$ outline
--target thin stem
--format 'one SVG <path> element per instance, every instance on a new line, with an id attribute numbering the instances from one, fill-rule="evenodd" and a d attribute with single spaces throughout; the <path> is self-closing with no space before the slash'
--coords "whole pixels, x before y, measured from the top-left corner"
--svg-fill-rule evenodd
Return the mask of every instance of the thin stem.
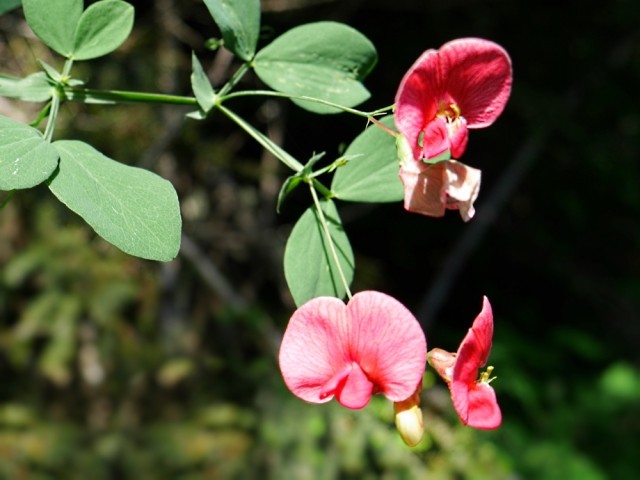
<path id="1" fill-rule="evenodd" d="M 219 96 L 224 96 L 233 89 L 244 75 L 249 71 L 250 67 L 249 63 L 243 63 L 236 71 L 228 82 L 220 89 Z"/>
<path id="2" fill-rule="evenodd" d="M 44 139 L 49 142 L 51 142 L 60 105 L 60 101 L 61 92 L 57 87 L 53 92 L 47 123 L 44 134 Z"/>
<path id="3" fill-rule="evenodd" d="M 346 294 L 349 299 L 351 299 L 352 295 L 347 281 L 338 258 L 334 243 L 330 233 L 328 225 L 320 204 L 315 188 L 313 184 L 309 184 L 315 207 L 322 225 L 323 231 L 330 249 L 332 256 L 337 268 L 340 279 L 345 289 Z"/>
<path id="4" fill-rule="evenodd" d="M 0 210 L 2 210 L 10 201 L 14 195 L 15 194 L 15 190 L 11 190 L 5 198 L 0 205 Z"/>
<path id="5" fill-rule="evenodd" d="M 130 103 L 154 103 L 180 105 L 197 106 L 198 104 L 195 97 L 172 95 L 152 93 L 111 90 L 98 90 L 65 86 L 64 91 L 67 99 L 73 101 L 78 101 L 86 103 L 103 104 Z"/>
<path id="6" fill-rule="evenodd" d="M 68 58 L 65 62 L 61 75 L 64 80 L 68 79 L 73 63 L 73 60 Z"/>
<path id="7" fill-rule="evenodd" d="M 259 131 L 253 127 L 243 119 L 222 105 L 218 104 L 216 107 L 251 136 L 261 145 L 292 170 L 299 172 L 303 170 L 304 166 L 297 160 Z"/>
<path id="8" fill-rule="evenodd" d="M 368 118 L 371 122 L 393 137 L 395 137 L 394 138 L 398 136 L 398 132 L 395 132 L 378 120 L 372 116 Z"/>

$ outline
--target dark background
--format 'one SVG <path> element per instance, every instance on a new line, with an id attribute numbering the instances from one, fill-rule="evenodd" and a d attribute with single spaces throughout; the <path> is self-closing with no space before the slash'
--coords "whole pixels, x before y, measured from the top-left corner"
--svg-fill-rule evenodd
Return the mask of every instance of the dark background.
<path id="1" fill-rule="evenodd" d="M 404 212 L 401 205 L 338 204 L 356 255 L 354 290 L 377 289 L 393 295 L 415 312 L 425 329 L 429 346 L 454 350 L 479 311 L 483 294 L 490 298 L 495 316 L 495 339 L 490 361 L 496 368 L 494 385 L 504 414 L 504 425 L 495 432 L 479 432 L 460 426 L 443 386 L 428 372 L 423 397 L 427 439 L 414 451 L 404 448 L 393 429 L 389 402 L 377 397 L 363 412 L 346 411 L 335 405 L 311 406 L 296 399 L 283 386 L 275 361 L 279 338 L 294 307 L 282 277 L 282 253 L 289 230 L 311 199 L 297 191 L 276 216 L 274 199 L 288 171 L 219 114 L 202 122 L 185 119 L 181 108 L 152 105 L 97 106 L 65 104 L 55 138 L 84 139 L 112 158 L 156 171 L 175 185 L 182 203 L 185 238 L 179 258 L 165 265 L 130 258 L 102 241 L 43 187 L 18 192 L 0 214 L 0 478 L 189 479 L 240 478 L 460 478 L 634 479 L 640 435 L 640 257 L 637 246 L 640 240 L 640 119 L 637 90 L 640 79 L 640 11 L 632 0 L 602 2 L 362 0 L 264 0 L 262 44 L 300 23 L 332 19 L 356 27 L 376 44 L 380 61 L 365 83 L 373 95 L 361 108 L 368 111 L 391 104 L 402 75 L 422 52 L 458 37 L 477 36 L 501 43 L 512 57 L 515 84 L 506 110 L 491 128 L 473 131 L 463 161 L 484 171 L 476 218 L 464 225 L 455 211 L 438 220 Z M 237 65 L 223 53 L 204 50 L 204 41 L 219 34 L 202 2 L 159 0 L 136 3 L 136 23 L 131 37 L 115 54 L 76 66 L 73 73 L 92 87 L 189 95 L 190 54 L 194 49 L 218 87 Z M 323 150 L 330 160 L 365 127 L 362 119 L 346 115 L 317 116 L 281 101 L 245 99 L 229 105 L 302 161 Z M 31 35 L 19 10 L 0 17 L 0 72 L 23 76 L 38 70 L 37 57 L 59 67 L 62 63 Z M 40 106 L 0 99 L 0 113 L 27 122 L 34 119 Z M 238 88 L 262 88 L 250 74 Z"/>

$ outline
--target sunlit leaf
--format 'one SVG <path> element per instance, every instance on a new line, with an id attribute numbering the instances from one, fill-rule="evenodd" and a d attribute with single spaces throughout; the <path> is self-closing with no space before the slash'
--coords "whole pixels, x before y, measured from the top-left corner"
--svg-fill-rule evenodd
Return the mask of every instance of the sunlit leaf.
<path id="1" fill-rule="evenodd" d="M 29 188 L 39 184 L 51 176 L 58 163 L 58 154 L 51 144 L 44 139 L 40 131 L 29 126 L 2 116 L 0 116 L 0 190 L 8 190 Z"/>
<path id="2" fill-rule="evenodd" d="M 331 296 L 342 298 L 347 294 L 344 285 L 340 277 L 338 267 L 328 243 L 318 214 L 314 206 L 310 206 L 304 213 L 293 228 L 286 245 L 284 257 L 284 267 L 286 280 L 296 305 L 300 306 L 308 300 L 318 296 Z M 350 243 L 344 230 L 335 203 L 330 200 L 321 202 L 322 208 L 336 252 L 339 261 L 347 283 L 350 284 L 353 278 L 354 266 L 354 258 Z"/>
<path id="3" fill-rule="evenodd" d="M 350 158 L 346 164 L 336 170 L 332 183 L 331 188 L 337 198 L 343 200 L 363 202 L 394 202 L 403 199 L 403 188 L 398 175 L 399 165 L 396 150 L 395 137 L 376 125 L 371 125 L 352 142 L 345 152 L 344 156 Z M 393 116 L 389 115 L 380 120 L 382 124 L 393 130 Z"/>
<path id="4" fill-rule="evenodd" d="M 167 181 L 149 171 L 121 164 L 107 157 L 82 141 L 55 141 L 54 146 L 60 155 L 60 167 L 48 186 L 58 199 L 83 218 L 102 237 L 125 252 L 140 257 L 155 260 L 168 261 L 176 256 L 180 245 L 181 221 L 178 199 L 173 186 Z"/>
<path id="5" fill-rule="evenodd" d="M 374 46 L 366 37 L 356 30 L 344 24 L 333 22 L 318 22 L 293 28 L 276 39 L 257 53 L 254 63 L 255 70 L 260 79 L 275 90 L 293 95 L 313 97 L 348 107 L 356 106 L 369 98 L 370 94 L 361 82 L 368 75 L 377 62 L 377 54 Z M 301 107 L 319 113 L 339 113 L 337 108 L 307 101 L 293 100 Z"/>

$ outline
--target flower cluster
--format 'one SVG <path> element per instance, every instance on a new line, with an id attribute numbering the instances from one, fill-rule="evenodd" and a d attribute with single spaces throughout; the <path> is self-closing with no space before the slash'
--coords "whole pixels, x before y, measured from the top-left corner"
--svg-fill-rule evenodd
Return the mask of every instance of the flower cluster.
<path id="1" fill-rule="evenodd" d="M 404 76 L 397 91 L 395 121 L 401 137 L 399 141 L 400 177 L 404 186 L 404 205 L 407 210 L 431 216 L 443 216 L 446 209 L 458 209 L 466 222 L 474 215 L 473 204 L 478 194 L 480 183 L 480 171 L 457 161 L 465 151 L 468 140 L 468 129 L 484 128 L 492 124 L 503 111 L 511 91 L 512 75 L 510 58 L 504 49 L 490 41 L 477 38 L 463 38 L 446 43 L 438 50 L 430 49 L 423 53 Z"/>
<path id="2" fill-rule="evenodd" d="M 492 366 L 478 374 L 489 358 L 493 334 L 493 315 L 489 300 L 484 296 L 482 308 L 455 354 L 436 347 L 427 353 L 427 342 L 419 322 L 405 306 L 385 293 L 364 291 L 354 295 L 347 304 L 334 297 L 317 297 L 306 302 L 294 312 L 285 331 L 279 353 L 280 368 L 286 385 L 296 396 L 310 403 L 325 403 L 334 398 L 343 406 L 352 409 L 361 409 L 367 405 L 374 394 L 382 394 L 394 403 L 395 422 L 402 439 L 410 446 L 418 445 L 423 435 L 423 414 L 420 408 L 422 381 L 427 361 L 448 385 L 454 408 L 463 424 L 480 429 L 495 429 L 501 424 L 502 416 L 491 382 Z M 427 50 L 404 76 L 396 96 L 395 122 L 398 129 L 397 146 L 406 209 L 441 218 L 447 209 L 458 209 L 465 222 L 475 215 L 473 204 L 478 194 L 481 172 L 456 160 L 464 153 L 468 139 L 468 129 L 481 128 L 491 125 L 503 110 L 511 90 L 511 64 L 507 53 L 493 42 L 475 38 L 453 40 L 437 50 Z"/>

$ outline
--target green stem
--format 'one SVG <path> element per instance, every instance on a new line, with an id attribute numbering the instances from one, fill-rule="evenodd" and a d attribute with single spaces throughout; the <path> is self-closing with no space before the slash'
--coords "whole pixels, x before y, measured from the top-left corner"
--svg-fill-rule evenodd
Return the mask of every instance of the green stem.
<path id="1" fill-rule="evenodd" d="M 7 205 L 14 195 L 15 194 L 15 190 L 11 190 L 5 198 L 0 205 L 0 210 L 1 210 Z"/>
<path id="2" fill-rule="evenodd" d="M 68 58 L 65 62 L 61 75 L 62 78 L 65 82 L 69 77 L 70 72 L 73 64 L 73 60 Z"/>
<path id="3" fill-rule="evenodd" d="M 53 135 L 58 114 L 61 100 L 61 92 L 58 88 L 54 88 L 53 93 L 47 123 L 44 134 L 44 139 L 49 142 L 51 142 Z"/>
<path id="4" fill-rule="evenodd" d="M 341 266 L 329 229 L 328 225 L 320 204 L 315 188 L 313 184 L 309 184 L 315 207 L 322 225 L 323 231 L 330 249 L 331 254 L 336 265 L 340 279 L 345 289 L 346 294 L 349 299 L 351 299 L 352 295 L 347 281 Z"/>
<path id="5" fill-rule="evenodd" d="M 197 100 L 193 97 L 152 93 L 111 90 L 98 90 L 83 88 L 64 86 L 64 92 L 67 99 L 71 101 L 77 101 L 86 103 L 103 104 L 130 103 L 154 103 L 178 105 L 198 106 Z"/>
<path id="6" fill-rule="evenodd" d="M 296 172 L 300 172 L 304 167 L 300 162 L 293 157 L 263 134 L 253 127 L 243 119 L 222 105 L 218 104 L 216 107 L 229 118 L 233 121 L 252 137 L 261 145 L 287 166 Z"/>
<path id="7" fill-rule="evenodd" d="M 325 199 L 330 199 L 334 197 L 335 196 L 333 192 L 322 184 L 320 181 L 315 178 L 310 178 L 313 186 L 316 189 L 323 195 Z"/>
<path id="8" fill-rule="evenodd" d="M 224 96 L 233 89 L 244 75 L 249 71 L 250 67 L 249 63 L 243 63 L 238 69 L 231 78 L 220 90 L 218 94 L 220 96 Z"/>

